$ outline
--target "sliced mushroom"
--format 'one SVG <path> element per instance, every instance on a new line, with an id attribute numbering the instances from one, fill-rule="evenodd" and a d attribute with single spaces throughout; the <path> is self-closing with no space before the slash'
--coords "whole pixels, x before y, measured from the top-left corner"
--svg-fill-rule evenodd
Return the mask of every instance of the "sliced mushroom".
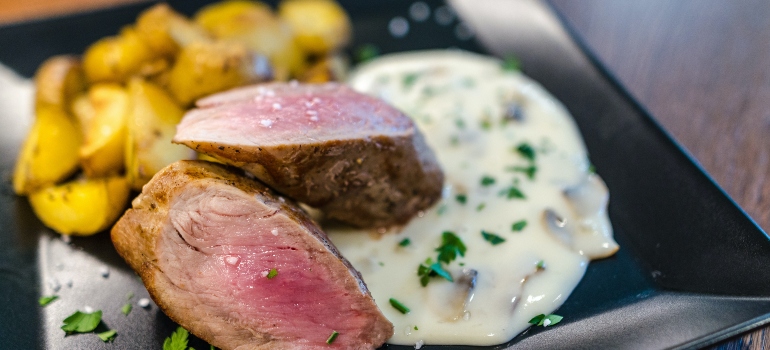
<path id="1" fill-rule="evenodd" d="M 574 239 L 572 232 L 567 225 L 567 219 L 559 215 L 553 209 L 547 209 L 544 211 L 543 220 L 548 232 L 552 234 L 556 238 L 570 248 L 572 248 Z"/>

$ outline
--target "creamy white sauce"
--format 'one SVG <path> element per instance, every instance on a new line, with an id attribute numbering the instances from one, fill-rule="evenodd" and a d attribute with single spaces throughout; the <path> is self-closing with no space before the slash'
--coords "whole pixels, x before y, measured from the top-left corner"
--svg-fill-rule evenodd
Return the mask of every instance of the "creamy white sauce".
<path id="1" fill-rule="evenodd" d="M 537 314 L 550 314 L 561 305 L 583 276 L 589 259 L 609 256 L 618 250 L 606 212 L 608 192 L 600 178 L 590 173 L 587 154 L 577 129 L 566 109 L 540 86 L 517 71 L 504 71 L 498 59 L 457 51 L 427 51 L 382 57 L 354 72 L 350 83 L 355 89 L 385 99 L 412 117 L 434 151 L 445 172 L 446 180 L 443 197 L 437 205 L 421 214 L 403 228 L 393 229 L 382 235 L 335 227 L 326 228 L 332 241 L 361 273 L 380 309 L 395 326 L 395 333 L 389 342 L 395 344 L 459 344 L 492 345 L 506 342 L 531 325 L 527 322 Z M 443 231 L 452 231 L 468 246 L 465 255 L 445 266 L 455 283 L 434 276 L 426 287 L 421 286 L 416 270 L 429 256 L 435 262 Z M 515 149 L 522 144 L 530 145 L 536 152 L 532 162 Z M 506 240 L 495 246 L 482 237 L 482 230 Z M 411 310 L 404 315 L 388 303 L 393 297 Z M 536 167 L 533 180 L 523 171 L 510 171 L 511 167 Z M 526 198 L 507 198 L 513 185 Z M 513 224 L 522 220 L 528 224 L 520 231 L 513 231 Z M 468 289 L 472 269 L 476 271 L 475 288 Z M 412 242 L 407 246 L 398 246 L 406 237 Z M 465 204 L 458 200 L 457 195 L 466 195 Z M 546 268 L 536 268 L 540 261 Z"/>

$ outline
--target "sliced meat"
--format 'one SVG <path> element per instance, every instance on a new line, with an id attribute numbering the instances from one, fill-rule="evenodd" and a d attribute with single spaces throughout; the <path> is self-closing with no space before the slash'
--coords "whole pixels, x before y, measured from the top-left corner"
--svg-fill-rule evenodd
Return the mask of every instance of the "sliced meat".
<path id="1" fill-rule="evenodd" d="M 440 197 L 444 177 L 433 153 L 411 119 L 379 99 L 358 93 L 343 85 L 333 83 L 321 84 L 272 83 L 236 89 L 198 100 L 198 108 L 187 113 L 178 127 L 174 142 L 184 144 L 196 150 L 245 169 L 279 192 L 323 211 L 327 217 L 361 227 L 380 227 L 405 223 L 418 212 L 429 207 Z"/>
<path id="2" fill-rule="evenodd" d="M 238 174 L 239 170 L 201 161 L 179 161 L 156 174 L 134 201 L 133 205 L 112 229 L 111 236 L 117 251 L 140 276 L 155 302 L 173 320 L 197 336 L 222 349 L 371 349 L 380 346 L 393 334 L 393 326 L 380 312 L 360 276 L 329 241 L 325 233 L 293 202 L 277 196 L 262 184 Z M 334 331 L 340 333 L 331 346 L 325 342 Z"/>

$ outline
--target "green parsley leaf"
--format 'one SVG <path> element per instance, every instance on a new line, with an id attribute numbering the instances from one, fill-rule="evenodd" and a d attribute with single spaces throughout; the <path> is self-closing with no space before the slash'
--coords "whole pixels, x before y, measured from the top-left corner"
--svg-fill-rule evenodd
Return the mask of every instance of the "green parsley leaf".
<path id="1" fill-rule="evenodd" d="M 516 151 L 523 157 L 531 161 L 534 161 L 536 156 L 534 148 L 528 144 L 526 143 L 522 143 L 516 147 Z"/>
<path id="2" fill-rule="evenodd" d="M 505 242 L 505 239 L 495 234 L 487 232 L 483 230 L 481 232 L 482 237 L 493 245 L 497 245 L 502 243 Z"/>
<path id="3" fill-rule="evenodd" d="M 418 328 L 415 324 L 414 329 L 414 330 L 418 330 Z"/>
<path id="4" fill-rule="evenodd" d="M 536 263 L 536 267 L 538 270 L 542 270 L 545 269 L 545 265 L 544 260 L 541 260 Z"/>
<path id="5" fill-rule="evenodd" d="M 486 205 L 485 203 L 481 203 L 476 207 L 476 211 L 480 211 L 484 209 Z"/>
<path id="6" fill-rule="evenodd" d="M 488 176 L 484 175 L 486 176 L 483 176 L 480 182 L 482 186 L 489 186 L 495 183 L 495 178 Z"/>
<path id="7" fill-rule="evenodd" d="M 337 331 L 333 331 L 331 335 L 327 338 L 326 342 L 327 344 L 331 344 L 335 341 L 339 334 Z"/>
<path id="8" fill-rule="evenodd" d="M 547 315 L 541 314 L 532 318 L 529 323 L 537 326 L 541 326 L 546 327 L 554 325 L 560 322 L 563 318 L 563 317 L 555 314 L 551 314 Z"/>
<path id="9" fill-rule="evenodd" d="M 467 195 L 463 194 L 457 194 L 455 198 L 459 203 L 464 204 L 467 202 Z"/>
<path id="10" fill-rule="evenodd" d="M 444 231 L 442 234 L 442 243 L 435 251 L 439 252 L 438 259 L 439 262 L 443 262 L 447 264 L 456 259 L 457 255 L 464 256 L 467 248 L 459 237 L 450 231 Z"/>
<path id="11" fill-rule="evenodd" d="M 50 296 L 44 296 L 39 299 L 39 305 L 44 307 L 45 306 L 58 299 L 60 297 L 56 295 L 52 295 Z"/>
<path id="12" fill-rule="evenodd" d="M 114 330 L 108 330 L 108 331 L 97 333 L 97 336 L 104 342 L 108 342 L 114 340 L 114 339 L 117 334 L 118 333 Z"/>
<path id="13" fill-rule="evenodd" d="M 125 315 L 127 316 L 132 310 L 132 304 L 128 303 L 125 303 L 121 309 L 121 312 Z"/>
<path id="14" fill-rule="evenodd" d="M 483 130 L 490 130 L 492 126 L 492 122 L 490 118 L 486 117 L 484 117 L 480 122 L 480 128 Z"/>
<path id="15" fill-rule="evenodd" d="M 171 334 L 171 336 L 166 338 L 163 344 L 163 350 L 187 350 L 189 332 L 187 330 L 180 326 Z"/>
<path id="16" fill-rule="evenodd" d="M 596 173 L 596 169 L 594 165 L 591 163 L 589 163 L 588 173 L 590 174 L 594 174 Z"/>
<path id="17" fill-rule="evenodd" d="M 129 292 L 126 296 L 126 299 L 127 301 L 132 299 L 134 297 L 134 293 L 133 292 Z"/>
<path id="18" fill-rule="evenodd" d="M 437 211 L 437 214 L 440 216 L 444 214 L 445 214 L 448 209 L 447 205 L 446 204 L 442 204 L 441 207 L 440 205 Z"/>
<path id="19" fill-rule="evenodd" d="M 527 221 L 525 220 L 521 220 L 512 224 L 512 231 L 518 232 L 523 230 L 527 225 Z"/>
<path id="20" fill-rule="evenodd" d="M 512 55 L 509 55 L 505 57 L 505 58 L 502 65 L 502 69 L 505 71 L 520 71 L 521 69 L 521 63 L 519 59 Z"/>
<path id="21" fill-rule="evenodd" d="M 87 333 L 93 331 L 101 321 L 102 311 L 100 310 L 90 313 L 85 313 L 78 311 L 64 319 L 61 329 L 68 333 Z"/>
<path id="22" fill-rule="evenodd" d="M 453 278 L 452 278 L 451 274 L 442 267 L 440 262 L 437 262 L 430 265 L 431 273 L 435 273 L 435 275 L 439 276 L 451 282 L 453 282 Z"/>
<path id="23" fill-rule="evenodd" d="M 409 238 L 404 238 L 404 239 L 400 241 L 398 245 L 402 247 L 410 246 L 411 242 Z"/>
<path id="24" fill-rule="evenodd" d="M 443 269 L 440 262 L 433 262 L 431 258 L 427 258 L 425 262 L 418 267 L 418 275 L 420 278 L 420 282 L 423 287 L 427 286 L 429 282 L 431 277 L 439 276 L 453 283 L 453 280 L 450 273 Z"/>
<path id="25" fill-rule="evenodd" d="M 532 165 L 525 167 L 521 166 L 517 166 L 509 167 L 505 170 L 524 173 L 530 180 L 534 180 L 537 171 L 537 167 L 533 165 Z"/>
<path id="26" fill-rule="evenodd" d="M 393 298 L 389 298 L 389 303 L 397 310 L 403 314 L 408 314 L 411 310 L 403 304 L 397 300 Z"/>
<path id="27" fill-rule="evenodd" d="M 501 190 L 499 193 L 500 196 L 506 196 L 508 200 L 509 199 L 526 199 L 526 197 L 518 188 L 514 186 L 510 186 L 509 188 Z"/>
<path id="28" fill-rule="evenodd" d="M 420 73 L 409 73 L 405 75 L 404 76 L 402 82 L 403 88 L 406 89 L 410 89 L 416 82 L 420 75 Z"/>
<path id="29" fill-rule="evenodd" d="M 465 122 L 464 120 L 460 118 L 456 118 L 455 121 L 455 125 L 460 129 L 464 129 L 465 127 Z"/>
<path id="30" fill-rule="evenodd" d="M 380 55 L 380 51 L 378 47 L 372 44 L 364 44 L 356 49 L 354 55 L 355 61 L 361 63 L 372 59 Z"/>
<path id="31" fill-rule="evenodd" d="M 278 272 L 276 268 L 271 268 L 266 276 L 269 279 L 271 279 L 277 276 Z"/>

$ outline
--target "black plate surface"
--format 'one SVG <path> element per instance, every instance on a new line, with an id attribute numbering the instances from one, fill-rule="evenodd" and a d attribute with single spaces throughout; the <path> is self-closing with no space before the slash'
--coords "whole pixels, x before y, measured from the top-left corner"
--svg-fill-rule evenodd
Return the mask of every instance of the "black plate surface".
<path id="1" fill-rule="evenodd" d="M 571 36 L 547 5 L 535 1 L 473 0 L 452 1 L 461 17 L 474 28 L 485 50 L 473 41 L 457 39 L 455 19 L 450 25 L 438 25 L 433 18 L 423 22 L 410 21 L 410 31 L 405 38 L 394 38 L 387 33 L 388 21 L 395 16 L 407 17 L 411 1 L 391 0 L 367 1 L 342 1 L 354 19 L 355 37 L 353 47 L 366 43 L 376 44 L 383 52 L 452 47 L 503 55 L 514 52 L 522 62 L 524 72 L 538 81 L 567 106 L 577 121 L 595 166 L 608 185 L 612 196 L 609 209 L 620 251 L 614 257 L 591 263 L 582 282 L 558 312 L 566 318 L 557 327 L 531 329 L 499 347 L 558 349 L 683 348 L 704 346 L 768 322 L 770 315 L 770 243 L 767 237 L 578 42 Z M 88 238 L 73 238 L 69 245 L 35 219 L 25 198 L 13 196 L 9 178 L 30 115 L 19 115 L 18 109 L 6 107 L 20 102 L 0 99 L 0 171 L 3 177 L 0 198 L 0 349 L 160 349 L 164 339 L 177 327 L 152 304 L 147 310 L 135 306 L 138 299 L 148 295 L 138 278 L 116 254 L 106 233 Z M 137 5 L 85 14 L 0 27 L 0 62 L 28 78 L 45 58 L 55 54 L 82 52 L 88 44 L 103 36 L 112 35 L 149 5 Z M 86 306 L 103 310 L 105 326 L 119 331 L 114 343 L 105 344 L 92 334 L 68 336 L 59 328 L 64 317 Z M 60 299 L 43 309 L 37 305 L 37 298 L 51 293 L 51 281 L 61 284 Z M 171 5 L 188 15 L 203 5 L 203 1 L 171 1 Z M 134 311 L 127 316 L 119 313 L 128 293 L 133 293 Z M 190 345 L 200 350 L 209 347 L 195 338 Z M 110 268 L 109 278 L 101 277 L 100 268 Z M 441 2 L 427 1 L 434 11 Z"/>

